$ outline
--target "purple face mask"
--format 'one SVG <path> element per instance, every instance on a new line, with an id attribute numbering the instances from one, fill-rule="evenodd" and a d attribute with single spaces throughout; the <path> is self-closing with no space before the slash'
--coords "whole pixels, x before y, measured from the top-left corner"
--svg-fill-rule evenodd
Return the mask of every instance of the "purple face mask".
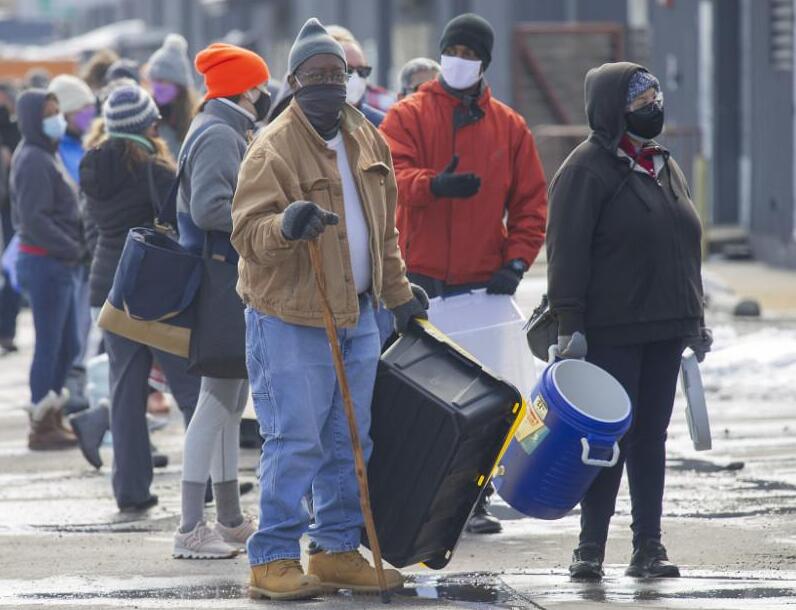
<path id="1" fill-rule="evenodd" d="M 179 92 L 178 85 L 169 82 L 159 81 L 152 81 L 152 89 L 153 97 L 157 105 L 161 107 L 169 104 L 175 100 Z"/>
<path id="2" fill-rule="evenodd" d="M 93 106 L 86 106 L 86 107 L 75 113 L 72 118 L 73 123 L 81 133 L 85 133 L 89 128 L 96 116 L 96 108 Z"/>

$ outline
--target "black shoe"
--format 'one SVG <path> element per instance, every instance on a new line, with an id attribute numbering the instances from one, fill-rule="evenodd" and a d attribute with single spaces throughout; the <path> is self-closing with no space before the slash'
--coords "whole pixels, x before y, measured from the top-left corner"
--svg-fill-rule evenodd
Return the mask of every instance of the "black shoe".
<path id="1" fill-rule="evenodd" d="M 0 338 L 0 354 L 4 354 L 13 353 L 18 351 L 18 347 L 12 338 Z"/>
<path id="2" fill-rule="evenodd" d="M 572 563 L 569 568 L 571 578 L 574 580 L 591 581 L 600 581 L 604 575 L 603 565 L 604 557 L 604 548 L 596 543 L 582 543 L 573 551 Z"/>
<path id="3" fill-rule="evenodd" d="M 121 506 L 119 508 L 120 512 L 125 513 L 129 513 L 142 512 L 154 507 L 158 504 L 158 499 L 157 495 L 151 494 L 147 499 L 141 502 L 133 504 Z"/>
<path id="4" fill-rule="evenodd" d="M 81 395 L 70 395 L 70 396 L 66 403 L 64 404 L 63 409 L 64 414 L 71 415 L 83 412 L 89 409 L 90 405 L 88 399 Z"/>
<path id="5" fill-rule="evenodd" d="M 168 466 L 169 460 L 168 456 L 164 454 L 160 453 L 152 453 L 152 458 L 153 468 L 164 468 Z"/>
<path id="6" fill-rule="evenodd" d="M 97 469 L 101 469 L 102 463 L 100 449 L 103 438 L 109 427 L 109 409 L 105 406 L 101 406 L 81 412 L 70 417 L 70 424 L 77 438 L 81 452 L 89 463 Z"/>
<path id="7" fill-rule="evenodd" d="M 211 480 L 208 481 L 205 492 L 205 504 L 210 504 L 214 501 L 214 496 L 212 484 Z M 239 495 L 242 496 L 250 492 L 254 489 L 254 484 L 250 482 L 240 482 L 239 485 Z"/>
<path id="8" fill-rule="evenodd" d="M 675 578 L 680 577 L 680 572 L 678 566 L 669 561 L 665 547 L 658 540 L 645 540 L 634 550 L 630 564 L 625 573 L 628 576 L 640 578 Z"/>
<path id="9" fill-rule="evenodd" d="M 502 526 L 499 520 L 487 510 L 487 504 L 485 499 L 481 499 L 474 509 L 469 519 L 465 528 L 467 532 L 475 534 L 493 534 L 502 532 Z"/>

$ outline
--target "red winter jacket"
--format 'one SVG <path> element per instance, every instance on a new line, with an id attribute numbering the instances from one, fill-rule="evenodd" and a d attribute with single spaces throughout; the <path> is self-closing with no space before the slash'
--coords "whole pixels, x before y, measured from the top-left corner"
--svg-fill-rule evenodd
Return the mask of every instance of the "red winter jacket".
<path id="1" fill-rule="evenodd" d="M 408 270 L 441 280 L 450 285 L 487 282 L 494 272 L 513 259 L 521 259 L 530 267 L 544 242 L 547 205 L 546 183 L 532 134 L 521 116 L 504 104 L 492 98 L 490 89 L 486 87 L 477 103 L 485 114 L 480 120 L 453 131 L 453 111 L 461 101 L 446 91 L 438 80 L 423 84 L 418 92 L 392 106 L 380 128 L 391 148 L 398 187 L 397 226 L 400 232 L 399 242 Z M 438 198 L 431 193 L 430 180 L 448 165 L 454 153 L 460 158 L 456 172 L 473 172 L 481 178 L 481 188 L 474 197 L 463 199 Z"/>

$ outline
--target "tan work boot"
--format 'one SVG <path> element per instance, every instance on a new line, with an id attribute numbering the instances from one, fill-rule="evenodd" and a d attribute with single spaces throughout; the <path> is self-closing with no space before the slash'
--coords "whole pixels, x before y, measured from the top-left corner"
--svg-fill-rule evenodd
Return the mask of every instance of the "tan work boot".
<path id="1" fill-rule="evenodd" d="M 295 600 L 307 599 L 318 596 L 324 591 L 317 576 L 305 575 L 299 560 L 278 560 L 262 565 L 255 565 L 251 567 L 249 594 L 252 599 Z"/>
<path id="2" fill-rule="evenodd" d="M 78 442 L 76 436 L 71 432 L 66 430 L 59 424 L 58 413 L 51 409 L 46 412 L 40 420 L 31 419 L 31 430 L 29 434 L 28 445 L 29 449 L 39 451 L 65 449 L 77 446 Z"/>
<path id="3" fill-rule="evenodd" d="M 376 571 L 358 551 L 350 551 L 339 553 L 332 553 L 322 552 L 311 554 L 309 560 L 308 574 L 319 578 L 325 590 L 334 592 L 338 589 L 348 589 L 354 592 L 371 593 L 379 593 L 379 587 Z M 385 568 L 385 580 L 389 591 L 400 588 L 405 580 L 398 570 Z"/>

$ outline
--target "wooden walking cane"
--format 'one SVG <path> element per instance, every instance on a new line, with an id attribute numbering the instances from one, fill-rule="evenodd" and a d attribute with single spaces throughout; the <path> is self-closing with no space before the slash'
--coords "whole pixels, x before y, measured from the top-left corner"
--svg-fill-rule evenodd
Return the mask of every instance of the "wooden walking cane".
<path id="1" fill-rule="evenodd" d="M 387 588 L 381 553 L 371 506 L 365 461 L 363 453 L 351 395 L 333 316 L 326 292 L 326 285 L 318 238 L 308 241 L 310 257 L 321 301 L 328 340 L 331 348 L 338 382 L 340 386 L 345 412 L 348 422 L 360 495 L 360 505 L 368 538 L 373 556 L 382 602 L 390 603 L 390 594 Z"/>

